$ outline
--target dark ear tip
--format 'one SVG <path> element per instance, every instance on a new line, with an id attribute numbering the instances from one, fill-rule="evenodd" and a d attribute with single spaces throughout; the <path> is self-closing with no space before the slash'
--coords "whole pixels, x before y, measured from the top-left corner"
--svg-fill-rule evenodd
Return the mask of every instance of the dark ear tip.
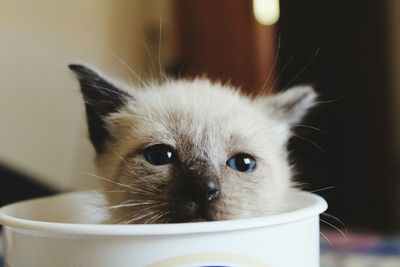
<path id="1" fill-rule="evenodd" d="M 95 72 L 89 68 L 81 64 L 69 64 L 68 67 L 70 70 L 74 71 L 77 75 L 81 77 L 94 76 L 96 75 L 97 76 Z"/>
<path id="2" fill-rule="evenodd" d="M 70 70 L 76 71 L 80 71 L 85 68 L 83 65 L 77 64 L 69 64 L 68 67 Z"/>

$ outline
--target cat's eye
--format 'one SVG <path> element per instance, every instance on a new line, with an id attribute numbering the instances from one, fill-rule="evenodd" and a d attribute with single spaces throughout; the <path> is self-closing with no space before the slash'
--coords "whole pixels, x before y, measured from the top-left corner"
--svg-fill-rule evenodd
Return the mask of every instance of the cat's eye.
<path id="1" fill-rule="evenodd" d="M 241 154 L 237 154 L 232 157 L 226 162 L 227 166 L 228 166 L 233 169 L 242 172 L 249 172 L 253 171 L 256 165 L 256 161 L 255 160 L 251 155 L 244 153 L 239 153 Z"/>
<path id="2" fill-rule="evenodd" d="M 172 147 L 169 146 L 164 144 L 155 144 L 157 145 L 153 145 L 146 148 L 143 153 L 145 158 L 150 164 L 155 165 L 161 165 L 168 164 L 172 162 L 176 159 L 176 155 L 175 152 Z"/>

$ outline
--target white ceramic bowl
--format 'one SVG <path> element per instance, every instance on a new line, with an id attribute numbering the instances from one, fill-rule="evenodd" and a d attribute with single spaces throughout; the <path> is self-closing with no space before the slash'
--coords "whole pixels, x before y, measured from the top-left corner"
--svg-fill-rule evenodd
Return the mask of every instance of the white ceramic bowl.
<path id="1" fill-rule="evenodd" d="M 101 213 L 91 212 L 96 209 L 89 192 L 79 192 L 26 201 L 6 206 L 0 209 L 0 222 L 4 227 L 4 243 L 6 267 L 173 267 L 224 266 L 245 267 L 319 267 L 319 214 L 327 208 L 326 202 L 316 195 L 304 192 L 292 192 L 288 198 L 290 207 L 288 211 L 272 216 L 230 221 L 144 225 L 108 225 L 96 223 L 103 219 Z"/>

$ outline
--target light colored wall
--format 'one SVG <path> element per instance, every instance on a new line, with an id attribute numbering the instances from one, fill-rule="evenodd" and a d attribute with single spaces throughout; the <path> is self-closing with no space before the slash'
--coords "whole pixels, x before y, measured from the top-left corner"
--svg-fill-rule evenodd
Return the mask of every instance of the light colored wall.
<path id="1" fill-rule="evenodd" d="M 32 1 L 12 0 L 1 0 L 0 6 L 0 162 L 20 170 L 37 178 L 43 182 L 60 189 L 71 189 L 80 184 L 86 184 L 90 178 L 83 178 L 85 172 L 92 172 L 91 167 L 93 151 L 86 137 L 86 129 L 83 104 L 76 79 L 67 68 L 67 64 L 78 61 L 88 62 L 109 73 L 136 81 L 129 71 L 112 55 L 115 53 L 145 77 L 150 72 L 151 66 L 149 56 L 144 48 L 143 41 L 147 44 L 151 53 L 155 53 L 156 45 L 149 39 L 159 27 L 159 16 L 163 13 L 167 22 L 169 9 L 165 1 L 131 0 L 65 0 L 61 1 L 39 0 Z M 151 57 L 157 58 L 158 54 Z"/>

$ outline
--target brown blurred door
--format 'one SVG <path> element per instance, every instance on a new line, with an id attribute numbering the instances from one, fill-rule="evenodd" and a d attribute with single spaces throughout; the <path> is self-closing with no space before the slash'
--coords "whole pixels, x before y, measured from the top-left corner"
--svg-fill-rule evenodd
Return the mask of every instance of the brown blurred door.
<path id="1" fill-rule="evenodd" d="M 178 29 L 177 33 L 178 39 L 179 68 L 183 76 L 192 76 L 206 74 L 209 78 L 225 81 L 230 81 L 233 85 L 242 87 L 246 92 L 253 93 L 259 92 L 269 76 L 271 76 L 264 88 L 269 88 L 273 82 L 271 72 L 276 51 L 275 26 L 264 26 L 257 23 L 253 15 L 252 1 L 246 0 L 175 0 Z"/>

